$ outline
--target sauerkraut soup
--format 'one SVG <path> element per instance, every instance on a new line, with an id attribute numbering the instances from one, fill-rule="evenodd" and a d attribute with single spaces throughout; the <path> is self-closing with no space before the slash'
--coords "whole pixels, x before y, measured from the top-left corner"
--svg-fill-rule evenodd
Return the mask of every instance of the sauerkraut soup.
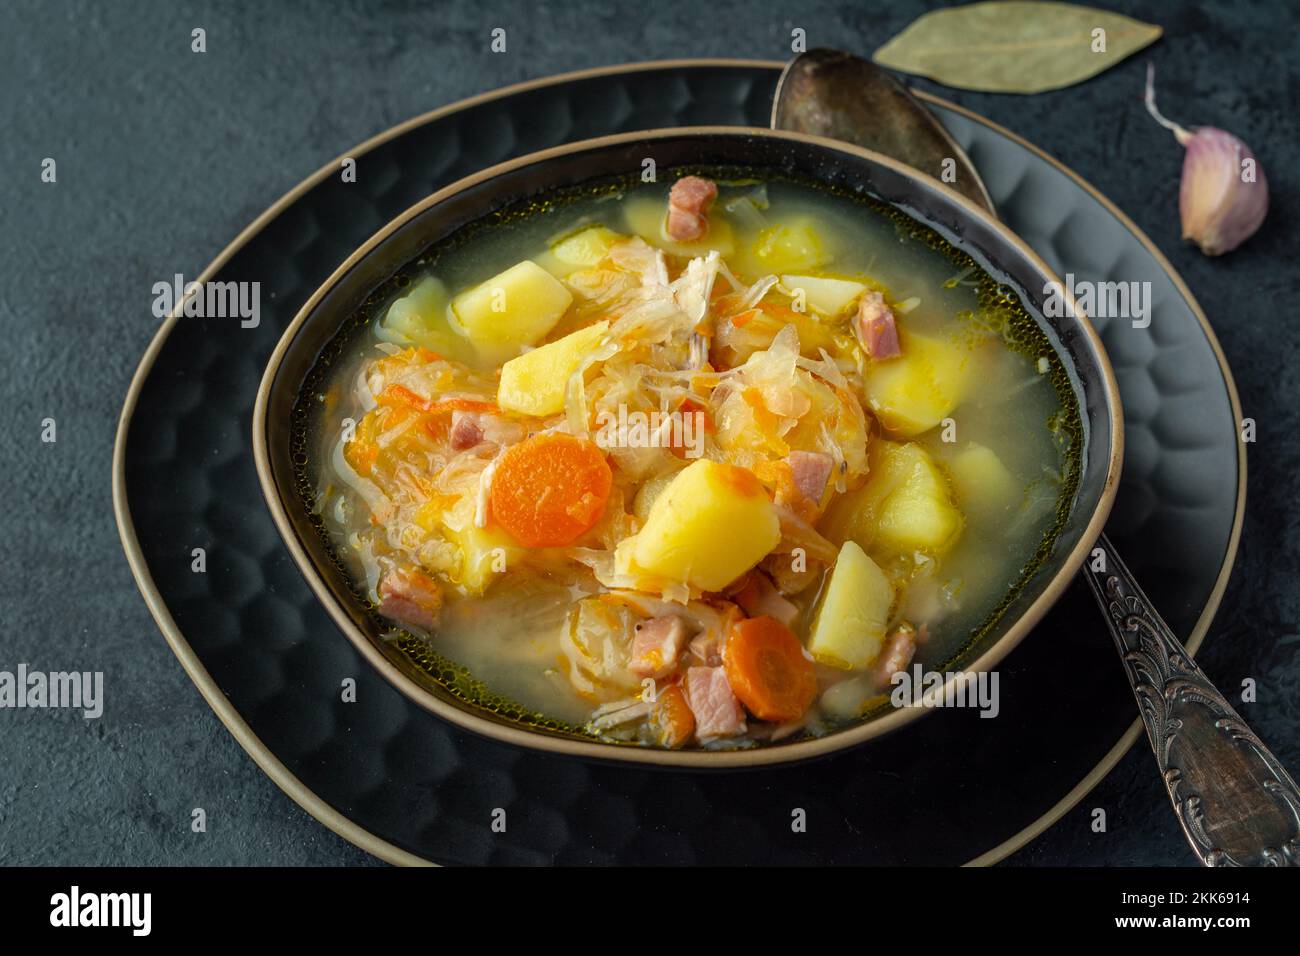
<path id="1" fill-rule="evenodd" d="M 352 318 L 300 399 L 307 449 L 302 483 L 332 552 L 405 656 L 458 697 L 533 726 L 660 748 L 734 748 L 821 734 L 889 708 L 896 673 L 944 669 L 991 625 L 1049 552 L 1078 482 L 1081 429 L 1065 369 L 1017 296 L 926 227 L 872 200 L 778 177 L 757 179 L 672 173 L 664 183 L 578 188 L 498 214 L 437 244 L 385 285 Z"/>

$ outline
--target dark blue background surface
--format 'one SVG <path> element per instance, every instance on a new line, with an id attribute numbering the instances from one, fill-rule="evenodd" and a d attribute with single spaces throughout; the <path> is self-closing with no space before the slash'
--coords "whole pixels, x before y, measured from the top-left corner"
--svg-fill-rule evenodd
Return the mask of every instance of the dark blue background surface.
<path id="1" fill-rule="evenodd" d="M 784 59 L 793 26 L 807 30 L 809 42 L 868 54 L 934 3 L 717 4 L 708 23 L 699 19 L 700 3 L 575 3 L 195 4 L 6 3 L 0 16 L 0 328 L 5 347 L 0 485 L 5 572 L 0 579 L 0 669 L 104 670 L 107 700 L 104 718 L 88 722 L 68 712 L 0 710 L 0 864 L 331 864 L 374 862 L 307 816 L 266 778 L 211 713 L 164 643 L 135 588 L 120 549 L 110 501 L 110 462 L 118 412 L 132 374 L 158 323 L 150 311 L 153 283 L 179 272 L 194 277 L 249 221 L 304 177 L 356 143 L 418 113 L 504 84 L 590 66 L 687 55 Z M 1296 5 L 1231 3 L 1106 3 L 1166 29 L 1158 45 L 1085 85 L 1031 97 L 974 94 L 917 82 L 1010 128 L 1066 162 L 1125 210 L 1171 259 L 1209 314 L 1236 376 L 1244 409 L 1258 424 L 1258 442 L 1250 448 L 1248 509 L 1238 565 L 1200 661 L 1225 691 L 1255 678 L 1260 699 L 1240 710 L 1294 771 L 1300 766 L 1300 511 L 1300 438 L 1296 242 L 1300 11 Z M 1263 230 L 1238 252 L 1216 261 L 1179 242 L 1176 206 L 1181 150 L 1141 109 L 1139 98 L 1146 61 L 1156 62 L 1163 110 L 1179 122 L 1224 126 L 1251 144 L 1269 175 L 1274 204 Z M 1021 864 L 1190 863 L 1144 742 L 1063 821 L 1009 860 Z M 190 833 L 190 810 L 199 805 L 208 813 L 208 833 Z M 509 53 L 489 53 L 490 30 L 507 28 Z M 57 418 L 59 442 L 40 443 L 40 421 Z M 208 53 L 190 53 L 190 30 L 206 28 Z M 1093 807 L 1107 809 L 1109 833 L 1090 832 Z M 40 182 L 41 159 L 58 161 L 58 184 Z"/>

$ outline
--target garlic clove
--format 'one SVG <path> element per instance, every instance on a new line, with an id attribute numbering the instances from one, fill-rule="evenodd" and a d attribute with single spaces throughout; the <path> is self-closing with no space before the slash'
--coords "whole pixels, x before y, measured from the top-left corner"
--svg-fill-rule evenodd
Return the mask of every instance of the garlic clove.
<path id="1" fill-rule="evenodd" d="M 1214 127 L 1199 127 L 1189 130 L 1166 119 L 1156 108 L 1154 92 L 1154 68 L 1149 64 L 1145 96 L 1146 108 L 1156 121 L 1171 131 L 1186 150 L 1182 172 L 1179 204 L 1183 239 L 1195 242 L 1206 255 L 1214 256 L 1233 250 L 1257 231 L 1267 214 L 1269 199 L 1267 179 L 1254 154 L 1242 141 L 1230 133 Z"/>
<path id="2" fill-rule="evenodd" d="M 1260 227 L 1268 210 L 1268 186 L 1267 181 L 1252 152 L 1243 142 L 1228 132 L 1212 127 L 1198 127 L 1187 140 L 1180 191 L 1180 212 L 1183 239 L 1195 242 L 1206 255 L 1218 255 L 1236 248 Z"/>

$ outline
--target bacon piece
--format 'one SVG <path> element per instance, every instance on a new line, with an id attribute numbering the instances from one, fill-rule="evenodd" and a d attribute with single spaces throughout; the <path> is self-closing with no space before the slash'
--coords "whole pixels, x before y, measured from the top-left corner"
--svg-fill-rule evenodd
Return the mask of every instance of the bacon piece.
<path id="1" fill-rule="evenodd" d="M 453 413 L 449 435 L 452 449 L 460 451 L 467 450 L 485 442 L 504 447 L 522 440 L 526 434 L 526 428 L 519 423 L 490 413 L 458 410 Z"/>
<path id="2" fill-rule="evenodd" d="M 701 740 L 739 735 L 747 730 L 744 710 L 732 691 L 723 667 L 691 667 L 686 671 L 685 693 L 696 723 L 696 736 Z"/>
<path id="3" fill-rule="evenodd" d="M 833 468 L 834 461 L 830 455 L 820 452 L 811 452 L 799 450 L 792 450 L 787 457 L 795 485 L 806 498 L 815 504 L 820 502 Z"/>
<path id="4" fill-rule="evenodd" d="M 719 636 L 712 632 L 706 632 L 698 635 L 690 641 L 688 648 L 691 655 L 706 666 L 715 667 L 722 663 L 721 652 L 721 641 Z"/>
<path id="5" fill-rule="evenodd" d="M 702 664 L 713 667 L 722 664 L 722 647 L 725 636 L 737 622 L 744 619 L 745 615 L 741 608 L 730 601 L 715 600 L 712 605 L 717 612 L 716 616 L 710 615 L 702 620 L 705 629 L 690 641 L 688 648 L 691 655 Z"/>
<path id="6" fill-rule="evenodd" d="M 708 227 L 706 215 L 717 194 L 717 186 L 710 180 L 694 176 L 686 176 L 676 181 L 669 193 L 666 231 L 669 237 L 676 241 L 688 242 L 698 240 L 706 234 Z"/>
<path id="7" fill-rule="evenodd" d="M 796 570 L 794 555 L 774 553 L 760 562 L 760 568 L 766 573 L 780 593 L 787 596 L 802 593 L 818 580 L 823 568 L 820 563 L 804 557 L 800 563 L 801 570 Z"/>
<path id="8" fill-rule="evenodd" d="M 410 624 L 431 632 L 436 626 L 443 601 L 442 590 L 432 578 L 420 571 L 394 568 L 382 580 L 379 587 L 380 602 L 379 609 L 381 614 L 402 623 Z"/>
<path id="9" fill-rule="evenodd" d="M 883 294 L 869 290 L 861 297 L 857 314 L 854 321 L 854 329 L 860 343 L 868 356 L 876 360 L 886 359 L 899 356 L 901 352 L 894 314 L 885 302 Z"/>
<path id="10" fill-rule="evenodd" d="M 478 414 L 457 411 L 453 412 L 451 428 L 449 434 L 451 446 L 454 450 L 464 450 L 475 447 L 483 441 L 483 430 L 480 424 Z"/>
<path id="11" fill-rule="evenodd" d="M 782 535 L 782 542 L 777 553 L 790 553 L 794 547 L 802 548 L 807 558 L 813 559 L 828 565 L 833 564 L 839 553 L 838 547 L 818 532 L 811 522 L 788 505 L 779 500 L 775 502 Z"/>
<path id="12" fill-rule="evenodd" d="M 766 575 L 760 571 L 754 570 L 747 575 L 741 588 L 731 596 L 744 610 L 749 617 L 770 616 L 789 628 L 793 626 L 799 615 L 799 609 L 781 594 Z"/>
<path id="13" fill-rule="evenodd" d="M 916 630 L 912 625 L 904 623 L 887 637 L 881 653 L 873 669 L 873 677 L 878 686 L 890 685 L 894 673 L 905 670 L 911 662 L 916 650 Z"/>
<path id="14" fill-rule="evenodd" d="M 686 623 L 679 615 L 667 615 L 639 623 L 635 626 L 629 670 L 638 677 L 659 679 L 673 672 L 686 642 Z"/>

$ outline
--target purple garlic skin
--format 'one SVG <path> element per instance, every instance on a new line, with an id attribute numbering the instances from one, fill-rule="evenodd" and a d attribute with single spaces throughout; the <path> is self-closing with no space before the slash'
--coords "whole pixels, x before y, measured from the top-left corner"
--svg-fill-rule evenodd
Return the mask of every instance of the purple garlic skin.
<path id="1" fill-rule="evenodd" d="M 1180 214 L 1183 239 L 1195 242 L 1205 255 L 1216 256 L 1234 249 L 1257 231 L 1268 212 L 1269 193 L 1267 180 L 1252 151 L 1239 139 L 1226 131 L 1211 127 L 1194 128 L 1186 139 L 1179 137 L 1186 149 L 1180 191 Z"/>
<path id="2" fill-rule="evenodd" d="M 1147 111 L 1161 125 L 1170 130 L 1186 150 L 1180 188 L 1180 213 L 1183 239 L 1195 242 L 1205 255 L 1214 256 L 1233 250 L 1258 230 L 1266 215 L 1269 203 L 1268 183 L 1262 168 L 1249 148 L 1233 134 L 1214 127 L 1197 127 L 1189 130 L 1163 116 L 1156 107 L 1154 87 L 1154 66 L 1149 64 L 1144 98 Z"/>

